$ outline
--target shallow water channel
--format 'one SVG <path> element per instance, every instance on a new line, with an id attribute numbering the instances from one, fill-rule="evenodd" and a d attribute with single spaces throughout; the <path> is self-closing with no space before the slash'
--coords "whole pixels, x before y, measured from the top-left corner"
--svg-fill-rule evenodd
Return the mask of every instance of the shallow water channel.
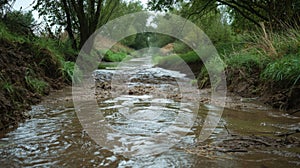
<path id="1" fill-rule="evenodd" d="M 95 72 L 96 85 L 95 89 L 99 112 L 117 133 L 111 134 L 113 141 L 116 139 L 123 144 L 110 149 L 98 143 L 94 136 L 88 131 L 86 132 L 76 114 L 72 98 L 72 88 L 66 88 L 60 91 L 55 91 L 41 103 L 32 107 L 28 113 L 33 117 L 20 124 L 18 128 L 4 135 L 0 140 L 0 167 L 295 167 L 300 166 L 300 158 L 299 133 L 292 133 L 300 128 L 300 118 L 274 110 L 251 99 L 242 99 L 234 96 L 227 99 L 227 104 L 239 104 L 225 108 L 221 119 L 217 127 L 209 138 L 205 142 L 197 143 L 197 137 L 203 125 L 203 121 L 209 110 L 217 107 L 202 102 L 195 108 L 192 90 L 187 90 L 184 98 L 180 95 L 186 86 L 179 83 L 188 80 L 183 74 L 151 66 L 149 59 L 134 59 L 129 63 L 124 63 L 121 70 L 99 70 Z M 116 75 L 114 86 L 108 86 L 116 71 L 122 76 L 122 80 L 127 79 L 120 84 Z M 209 98 L 209 91 L 199 95 Z M 293 134 L 284 137 L 278 136 L 289 132 Z M 117 92 L 107 92 L 108 88 L 112 90 L 117 87 Z M 126 150 L 135 154 L 124 154 Z M 229 150 L 242 146 L 239 150 Z M 137 65 L 133 70 L 128 67 Z M 142 62 L 144 66 L 138 66 Z M 191 123 L 186 123 L 187 119 Z"/>

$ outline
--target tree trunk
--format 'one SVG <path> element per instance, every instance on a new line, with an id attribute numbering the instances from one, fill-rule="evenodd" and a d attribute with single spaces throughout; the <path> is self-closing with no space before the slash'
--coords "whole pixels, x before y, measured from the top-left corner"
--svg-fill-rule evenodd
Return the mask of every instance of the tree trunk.
<path id="1" fill-rule="evenodd" d="M 73 31 L 72 26 L 71 16 L 70 12 L 70 8 L 68 4 L 67 0 L 62 0 L 65 13 L 66 13 L 67 23 L 66 31 L 67 31 L 72 44 L 72 48 L 75 50 L 77 50 L 77 45 Z"/>

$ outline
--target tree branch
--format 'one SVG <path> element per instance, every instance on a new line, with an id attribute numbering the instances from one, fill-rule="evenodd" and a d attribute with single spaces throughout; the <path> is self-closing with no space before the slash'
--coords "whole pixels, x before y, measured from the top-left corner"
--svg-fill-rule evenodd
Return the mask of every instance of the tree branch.
<path id="1" fill-rule="evenodd" d="M 226 2 L 222 0 L 216 0 L 219 2 L 230 7 L 234 9 L 239 13 L 245 18 L 252 22 L 253 23 L 258 26 L 260 26 L 260 24 L 248 15 L 247 15 L 236 6 L 227 2 Z"/>

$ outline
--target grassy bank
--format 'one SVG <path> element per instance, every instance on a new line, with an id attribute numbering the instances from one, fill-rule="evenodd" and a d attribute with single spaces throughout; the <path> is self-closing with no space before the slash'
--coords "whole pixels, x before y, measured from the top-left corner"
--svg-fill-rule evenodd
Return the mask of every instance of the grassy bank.
<path id="1" fill-rule="evenodd" d="M 58 89 L 67 83 L 70 83 L 72 78 L 74 63 L 69 61 L 65 61 L 66 57 L 76 54 L 76 52 L 71 49 L 67 43 L 59 43 L 50 39 L 31 36 L 23 36 L 15 33 L 8 30 L 5 25 L 1 23 L 0 26 L 0 49 L 1 53 L 0 62 L 0 66 L 1 70 L 0 75 L 0 89 L 1 87 L 0 96 L 0 129 L 4 129 L 16 125 L 21 121 L 28 117 L 24 112 L 25 109 L 29 109 L 31 105 L 39 102 L 43 96 L 49 94 L 51 89 Z"/>
<path id="2" fill-rule="evenodd" d="M 112 49 L 111 50 L 99 51 L 100 57 L 102 58 L 100 63 L 98 67 L 98 69 L 113 69 L 118 66 L 120 62 L 128 60 L 129 60 L 134 57 L 130 55 L 133 51 L 133 50 L 121 44 L 117 44 L 116 46 L 112 47 Z"/>
<path id="3" fill-rule="evenodd" d="M 224 43 L 216 43 L 216 48 L 226 65 L 226 69 L 228 90 L 245 97 L 258 97 L 264 102 L 276 108 L 285 110 L 292 109 L 296 109 L 300 108 L 300 103 L 299 99 L 300 91 L 300 30 L 296 29 L 287 29 L 287 31 L 281 32 L 269 32 L 264 29 L 255 31 L 233 36 L 231 41 Z M 152 60 L 159 66 L 171 69 L 175 69 L 181 65 L 183 61 L 192 67 L 191 68 L 197 75 L 199 88 L 210 87 L 208 71 L 194 51 L 189 51 L 183 54 L 164 56 L 157 56 Z M 206 64 L 211 69 L 217 69 L 215 61 L 219 60 L 210 60 Z M 200 70 L 195 69 L 195 63 Z"/>
<path id="4" fill-rule="evenodd" d="M 190 75 L 194 75 L 197 76 L 197 75 L 200 71 L 202 66 L 203 66 L 201 59 L 194 51 L 188 51 L 190 52 L 179 54 L 175 54 L 164 56 L 160 56 L 158 55 L 153 57 L 152 60 L 155 65 L 161 67 L 168 69 L 175 70 L 185 73 L 187 73 L 190 77 Z M 186 67 L 189 66 L 193 73 L 194 74 L 189 74 L 189 73 Z"/>
<path id="5" fill-rule="evenodd" d="M 256 32 L 245 36 L 244 42 L 245 46 L 241 50 L 232 52 L 224 57 L 227 64 L 228 75 L 229 77 L 228 81 L 232 86 L 230 90 L 245 96 L 257 96 L 261 97 L 263 101 L 273 106 L 273 107 L 286 110 L 286 109 L 299 108 L 299 101 L 296 95 L 299 95 L 300 75 L 300 31 L 295 29 L 289 29 L 284 32 L 278 32 L 276 33 L 268 32 L 264 29 L 260 32 Z M 242 80 L 247 81 L 243 88 L 237 87 Z"/>

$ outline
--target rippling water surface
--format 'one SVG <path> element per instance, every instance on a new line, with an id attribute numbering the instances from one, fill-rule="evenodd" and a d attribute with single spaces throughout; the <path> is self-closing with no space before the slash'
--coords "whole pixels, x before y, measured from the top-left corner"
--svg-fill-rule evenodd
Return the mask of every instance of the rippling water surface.
<path id="1" fill-rule="evenodd" d="M 6 134 L 0 140 L 0 167 L 272 167 L 299 166 L 299 147 L 264 150 L 259 149 L 245 153 L 218 153 L 214 155 L 199 155 L 188 150 L 195 146 L 195 140 L 207 112 L 211 107 L 207 105 L 199 105 L 199 111 L 194 111 L 193 103 L 188 102 L 179 102 L 175 97 L 153 96 L 150 92 L 146 94 L 130 94 L 126 93 L 113 96 L 99 101 L 99 110 L 111 126 L 121 134 L 120 140 L 124 144 L 128 144 L 127 148 L 138 153 L 131 156 L 122 154 L 123 148 L 117 147 L 113 150 L 108 150 L 96 144 L 84 130 L 76 115 L 72 99 L 72 92 L 70 87 L 60 91 L 55 91 L 40 104 L 32 107 L 29 113 L 32 117 L 19 125 L 17 129 Z M 230 132 L 244 134 L 284 132 L 299 129 L 299 118 L 285 115 L 280 112 L 262 107 L 261 109 L 235 110 L 225 109 L 223 118 L 208 141 L 213 143 L 219 139 L 228 136 L 228 130 L 223 126 L 226 124 Z M 177 92 L 173 89 L 178 87 L 175 81 L 169 80 L 173 73 L 177 75 L 173 78 L 184 78 L 184 75 L 158 68 L 154 68 L 148 65 L 142 71 L 132 72 L 138 79 L 146 76 L 149 80 L 131 80 L 130 87 L 139 86 L 142 81 L 148 81 L 147 84 L 160 92 L 173 90 L 172 94 Z M 184 123 L 177 122 L 178 114 L 183 114 L 188 118 L 196 117 L 191 128 Z M 99 74 L 108 72 L 104 70 Z"/>

